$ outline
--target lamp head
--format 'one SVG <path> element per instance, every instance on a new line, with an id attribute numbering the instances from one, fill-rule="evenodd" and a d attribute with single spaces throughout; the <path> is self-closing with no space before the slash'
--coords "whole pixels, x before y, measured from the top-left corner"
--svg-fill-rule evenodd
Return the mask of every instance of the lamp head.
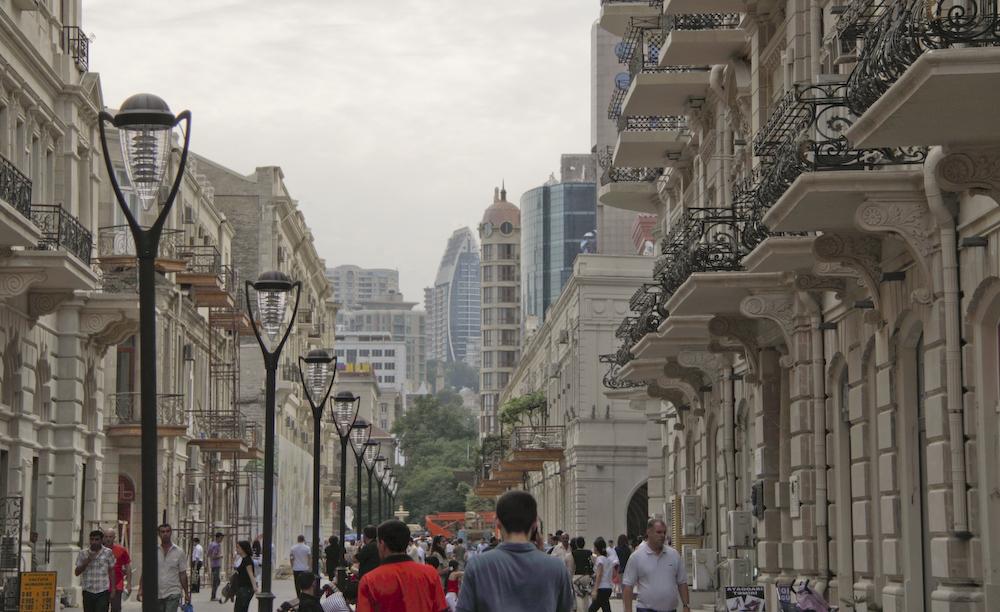
<path id="1" fill-rule="evenodd" d="M 304 385 L 314 407 L 321 406 L 329 394 L 336 369 L 336 358 L 325 350 L 317 348 L 312 350 L 304 357 L 300 357 L 300 362 L 305 364 L 303 380 Z"/>
<path id="2" fill-rule="evenodd" d="M 276 341 L 280 333 L 285 314 L 288 294 L 292 288 L 293 284 L 285 274 L 279 271 L 268 271 L 261 274 L 257 282 L 252 284 L 257 293 L 258 312 L 260 317 L 260 322 L 266 334 L 272 342 Z"/>
<path id="3" fill-rule="evenodd" d="M 159 188 L 165 177 L 173 127 L 178 123 L 164 100 L 152 94 L 137 94 L 124 101 L 114 120 L 114 125 L 119 131 L 119 139 L 128 177 L 140 200 L 143 210 L 150 210 L 158 195 Z"/>
<path id="4" fill-rule="evenodd" d="M 369 441 L 371 433 L 371 424 L 364 418 L 358 416 L 355 420 L 350 433 L 352 446 L 356 456 L 362 456 L 366 443 Z"/>
<path id="5" fill-rule="evenodd" d="M 381 456 L 379 454 L 381 444 L 382 443 L 370 440 L 365 444 L 364 453 L 365 460 L 369 467 L 373 467 L 377 456 Z"/>
<path id="6" fill-rule="evenodd" d="M 352 425 L 354 423 L 358 408 L 360 404 L 360 397 L 356 397 L 349 391 L 340 391 L 334 398 L 333 416 L 341 436 L 346 436 L 350 434 Z"/>

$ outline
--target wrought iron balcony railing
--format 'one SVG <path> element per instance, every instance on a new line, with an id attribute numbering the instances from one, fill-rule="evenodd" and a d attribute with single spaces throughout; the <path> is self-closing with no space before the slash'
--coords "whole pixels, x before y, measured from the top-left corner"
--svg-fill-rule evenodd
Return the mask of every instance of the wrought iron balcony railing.
<path id="1" fill-rule="evenodd" d="M 141 394 L 137 392 L 109 394 L 110 409 L 109 420 L 109 425 L 135 425 L 140 424 L 141 420 L 140 400 Z M 175 426 L 186 426 L 187 420 L 183 405 L 184 396 L 180 394 L 156 394 L 157 420 L 158 425 Z"/>
<path id="2" fill-rule="evenodd" d="M 117 256 L 136 255 L 136 247 L 130 226 L 125 225 L 98 228 L 98 257 L 112 257 Z M 184 230 L 164 229 L 161 235 L 157 253 L 157 259 L 181 259 L 179 253 L 188 246 L 184 244 Z"/>
<path id="3" fill-rule="evenodd" d="M 42 236 L 38 243 L 38 249 L 43 250 L 63 249 L 73 254 L 85 264 L 89 266 L 93 247 L 93 235 L 76 218 L 71 215 L 60 205 L 33 205 L 31 217 L 33 222 L 42 230 Z"/>
<path id="4" fill-rule="evenodd" d="M 621 350 L 617 353 L 602 355 L 599 358 L 601 362 L 609 364 L 609 368 L 603 378 L 603 384 L 606 388 L 613 389 L 623 389 L 644 387 L 648 385 L 648 381 L 639 381 L 625 380 L 621 378 L 620 374 L 623 364 L 628 362 L 632 358 L 630 352 L 627 359 L 619 363 Z"/>
<path id="5" fill-rule="evenodd" d="M 312 325 L 314 322 L 314 314 L 312 309 L 308 308 L 300 308 L 298 311 L 296 320 L 298 324 L 307 325 Z"/>
<path id="6" fill-rule="evenodd" d="M 100 290 L 105 293 L 120 294 L 138 294 L 138 266 L 135 260 L 112 265 L 104 264 L 98 267 L 99 283 Z"/>
<path id="7" fill-rule="evenodd" d="M 520 450 L 564 450 L 566 445 L 565 426 L 519 426 L 513 428 L 511 443 L 511 449 L 515 451 Z"/>
<path id="8" fill-rule="evenodd" d="M 31 201 L 32 183 L 30 179 L 18 169 L 12 162 L 0 154 L 0 197 L 12 206 L 26 218 L 31 219 Z"/>
<path id="9" fill-rule="evenodd" d="M 853 39 L 864 34 L 879 17 L 893 2 L 893 0 L 851 0 L 837 22 L 837 35 L 843 40 Z"/>
<path id="10" fill-rule="evenodd" d="M 298 365 L 294 364 L 280 364 L 279 369 L 279 377 L 281 381 L 296 383 L 301 383 L 300 371 Z"/>
<path id="11" fill-rule="evenodd" d="M 628 93 L 628 86 L 621 87 L 625 83 L 616 83 L 616 85 L 611 98 L 608 109 L 608 120 L 617 120 L 621 114 L 622 105 Z"/>
<path id="12" fill-rule="evenodd" d="M 247 418 L 242 411 L 229 409 L 225 410 L 191 411 L 192 425 L 192 437 L 200 439 L 240 440 L 249 447 L 262 447 L 259 438 L 259 426 Z"/>
<path id="13" fill-rule="evenodd" d="M 707 13 L 703 14 L 680 14 L 664 15 L 662 26 L 664 36 L 674 30 L 707 30 L 738 29 L 742 18 L 742 13 Z"/>
<path id="14" fill-rule="evenodd" d="M 179 245 L 177 248 L 177 255 L 180 259 L 184 259 L 188 260 L 188 271 L 197 274 L 221 274 L 223 270 L 222 256 L 218 249 L 212 245 Z"/>
<path id="15" fill-rule="evenodd" d="M 78 69 L 82 72 L 87 72 L 89 65 L 89 45 L 90 41 L 88 37 L 79 27 L 73 26 L 64 26 L 63 31 L 63 48 L 74 60 Z"/>
<path id="16" fill-rule="evenodd" d="M 654 183 L 663 173 L 663 168 L 650 168 L 628 167 L 622 168 L 612 167 L 605 170 L 601 177 L 600 181 L 601 187 L 613 183 Z"/>
<path id="17" fill-rule="evenodd" d="M 941 0 L 895 0 L 881 11 L 863 34 L 862 50 L 848 83 L 848 106 L 859 117 L 888 90 L 920 55 L 929 50 L 955 47 L 1000 46 L 1000 13 L 997 0 L 968 0 L 960 2 L 948 2 Z"/>
<path id="18" fill-rule="evenodd" d="M 680 116 L 621 116 L 618 120 L 618 130 L 619 132 L 678 131 L 686 129 L 687 125 L 686 117 Z"/>
<path id="19" fill-rule="evenodd" d="M 653 40 L 662 41 L 662 36 L 660 32 L 661 20 L 659 16 L 653 17 L 632 17 L 622 39 L 622 43 L 618 46 L 616 51 L 619 62 L 628 66 L 637 52 L 641 57 L 648 49 L 648 44 Z M 657 41 L 656 46 L 658 51 L 659 44 Z"/>

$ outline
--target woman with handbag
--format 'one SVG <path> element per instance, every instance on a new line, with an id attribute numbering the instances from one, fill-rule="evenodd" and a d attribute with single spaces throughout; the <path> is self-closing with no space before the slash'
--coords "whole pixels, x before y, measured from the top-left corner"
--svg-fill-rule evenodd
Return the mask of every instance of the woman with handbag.
<path id="1" fill-rule="evenodd" d="M 251 544 L 247 541 L 238 541 L 237 552 L 241 556 L 236 569 L 235 586 L 235 601 L 234 612 L 247 612 L 253 597 L 257 591 Z"/>

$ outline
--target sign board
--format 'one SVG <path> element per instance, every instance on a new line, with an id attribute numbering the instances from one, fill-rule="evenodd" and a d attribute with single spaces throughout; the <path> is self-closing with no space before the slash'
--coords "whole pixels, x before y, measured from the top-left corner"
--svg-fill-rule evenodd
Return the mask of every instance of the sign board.
<path id="1" fill-rule="evenodd" d="M 729 612 L 765 612 L 764 586 L 725 586 L 726 608 Z"/>
<path id="2" fill-rule="evenodd" d="M 789 478 L 789 514 L 791 518 L 800 518 L 800 508 L 801 504 L 800 499 L 799 475 L 794 475 Z"/>
<path id="3" fill-rule="evenodd" d="M 790 585 L 776 585 L 778 603 L 780 608 L 779 612 L 799 612 L 795 596 Z"/>
<path id="4" fill-rule="evenodd" d="M 54 612 L 56 608 L 56 592 L 57 572 L 23 572 L 20 576 L 20 612 Z"/>

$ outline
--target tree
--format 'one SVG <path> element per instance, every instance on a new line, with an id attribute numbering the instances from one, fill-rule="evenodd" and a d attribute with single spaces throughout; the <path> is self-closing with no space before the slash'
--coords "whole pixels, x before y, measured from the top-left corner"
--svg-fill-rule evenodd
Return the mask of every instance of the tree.
<path id="1" fill-rule="evenodd" d="M 496 502 L 495 498 L 483 498 L 477 497 L 467 483 L 458 483 L 459 490 L 465 494 L 465 508 L 467 512 L 474 512 L 491 511 L 495 510 Z"/>
<path id="2" fill-rule="evenodd" d="M 450 402 L 444 406 L 436 396 L 417 396 L 414 405 L 395 420 L 391 433 L 396 434 L 401 452 L 407 457 L 420 445 L 439 440 L 476 440 L 476 430 L 470 422 L 468 411 L 464 410 L 461 403 L 455 404 Z"/>
<path id="3" fill-rule="evenodd" d="M 397 498 L 410 512 L 409 520 L 422 522 L 426 515 L 441 512 L 450 512 L 465 511 L 465 496 L 460 491 L 451 467 L 440 466 L 412 469 L 408 466 L 403 469 L 403 474 L 400 478 L 402 486 Z"/>
<path id="4" fill-rule="evenodd" d="M 466 363 L 461 361 L 456 361 L 446 364 L 445 371 L 445 382 L 446 386 L 454 391 L 459 391 L 463 388 L 469 388 L 478 394 L 479 390 L 479 371 Z"/>

